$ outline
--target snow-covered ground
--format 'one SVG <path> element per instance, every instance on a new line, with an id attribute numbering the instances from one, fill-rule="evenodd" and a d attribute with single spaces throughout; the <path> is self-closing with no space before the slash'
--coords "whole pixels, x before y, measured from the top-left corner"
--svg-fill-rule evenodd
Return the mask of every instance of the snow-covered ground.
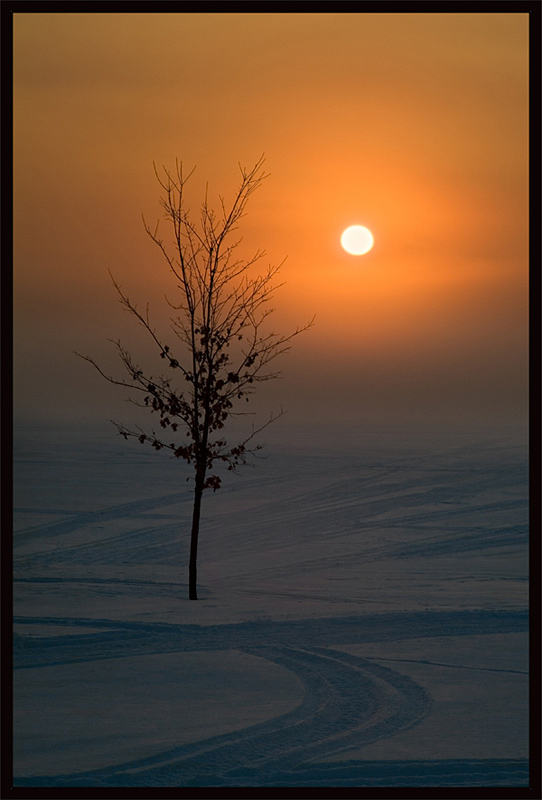
<path id="1" fill-rule="evenodd" d="M 268 458 L 240 476 L 228 475 L 219 493 L 205 493 L 199 557 L 199 602 L 187 600 L 187 568 L 191 501 L 188 473 L 178 462 L 133 442 L 67 430 L 23 431 L 15 440 L 15 579 L 14 780 L 16 786 L 522 786 L 528 785 L 528 557 L 527 452 L 524 438 L 512 432 L 451 433 L 422 438 L 390 431 L 360 431 L 354 440 L 316 445 L 312 436 L 267 447 Z"/>

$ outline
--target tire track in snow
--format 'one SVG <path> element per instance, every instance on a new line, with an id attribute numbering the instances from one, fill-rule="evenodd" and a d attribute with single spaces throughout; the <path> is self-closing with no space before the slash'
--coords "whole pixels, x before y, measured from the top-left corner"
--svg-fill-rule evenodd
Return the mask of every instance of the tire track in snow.
<path id="1" fill-rule="evenodd" d="M 457 529 L 457 533 L 449 537 L 450 529 L 439 530 L 437 535 L 415 539 L 410 542 L 398 542 L 364 547 L 358 544 L 355 550 L 338 552 L 331 557 L 327 554 L 322 556 L 308 557 L 304 556 L 297 561 L 291 559 L 290 563 L 278 566 L 259 567 L 258 574 L 261 579 L 267 576 L 280 574 L 281 579 L 290 575 L 297 575 L 301 568 L 306 571 L 329 567 L 330 561 L 337 567 L 359 563 L 364 565 L 370 562 L 392 559 L 450 555 L 505 546 L 524 547 L 528 539 L 528 523 L 491 530 L 465 527 Z M 412 526 L 401 522 L 386 524 L 387 528 L 400 527 L 405 529 Z M 381 525 L 368 524 L 363 526 L 364 530 L 377 530 Z M 246 593 L 258 595 L 259 590 L 242 590 Z"/>
<path id="2" fill-rule="evenodd" d="M 451 669 L 468 670 L 486 672 L 493 672 L 511 674 L 516 674 L 529 675 L 529 671 L 522 670 L 485 667 L 481 667 L 459 664 L 437 662 L 424 659 L 413 659 L 376 656 L 371 657 L 367 656 L 370 661 L 379 661 L 422 664 L 423 665 L 446 667 Z"/>
<path id="3" fill-rule="evenodd" d="M 408 677 L 359 657 L 320 647 L 310 649 L 266 647 L 246 647 L 245 652 L 273 661 L 294 673 L 304 685 L 305 695 L 300 705 L 288 714 L 248 728 L 168 750 L 161 754 L 105 769 L 47 779 L 47 785 L 94 786 L 155 786 L 236 785 L 240 782 L 247 784 L 271 781 L 277 772 L 286 775 L 308 760 L 340 752 L 396 733 L 417 723 L 428 713 L 431 703 L 428 693 Z M 37 785 L 42 779 L 36 778 L 26 780 L 25 785 Z"/>
<path id="4" fill-rule="evenodd" d="M 33 541 L 38 538 L 49 536 L 57 536 L 71 532 L 86 525 L 120 519 L 120 518 L 136 516 L 156 508 L 188 500 L 186 493 L 173 493 L 154 498 L 149 498 L 113 506 L 109 508 L 75 514 L 68 519 L 44 524 L 21 531 L 15 535 L 14 547 Z M 18 512 L 16 507 L 13 512 Z"/>
<path id="5" fill-rule="evenodd" d="M 529 623 L 528 610 L 464 610 L 460 611 L 428 611 L 396 612 L 381 614 L 281 621 L 258 621 L 206 626 L 183 624 L 134 622 L 96 618 L 60 617 L 13 617 L 16 624 L 47 625 L 105 629 L 105 633 L 33 638 L 25 636 L 16 636 L 15 668 L 28 668 L 151 654 L 208 650 L 243 649 L 266 646 L 298 648 L 301 642 L 304 648 L 333 647 L 339 645 L 419 638 L 527 631 Z"/>
<path id="6" fill-rule="evenodd" d="M 277 773 L 266 783 L 259 782 L 257 786 L 282 786 L 287 781 L 290 787 L 351 787 L 359 790 L 360 787 L 466 787 L 529 786 L 529 761 L 524 759 L 450 759 L 445 760 L 411 761 L 350 761 L 304 765 L 290 771 L 287 776 Z"/>
<path id="7" fill-rule="evenodd" d="M 529 611 L 505 611 L 468 610 L 464 611 L 417 611 L 345 617 L 330 617 L 283 621 L 242 622 L 226 625 L 186 625 L 167 623 L 124 622 L 109 619 L 68 617 L 14 617 L 14 623 L 21 625 L 65 625 L 72 628 L 102 628 L 105 632 L 43 637 L 15 636 L 14 667 L 28 669 L 57 665 L 154 654 L 208 650 L 245 649 L 266 646 L 296 648 L 302 643 L 304 648 L 333 647 L 337 645 L 432 637 L 514 632 L 529 630 Z"/>

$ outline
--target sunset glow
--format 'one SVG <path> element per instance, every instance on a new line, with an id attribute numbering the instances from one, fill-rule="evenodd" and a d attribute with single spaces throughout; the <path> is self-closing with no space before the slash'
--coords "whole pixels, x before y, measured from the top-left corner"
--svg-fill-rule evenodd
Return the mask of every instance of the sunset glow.
<path id="1" fill-rule="evenodd" d="M 316 325 L 284 360 L 290 420 L 306 415 L 308 401 L 316 418 L 327 418 L 322 368 L 335 372 L 334 387 L 347 413 L 425 419 L 429 415 L 513 419 L 526 409 L 528 274 L 528 13 L 152 14 L 16 13 L 14 17 L 15 261 L 15 359 L 17 414 L 34 416 L 37 403 L 54 415 L 61 412 L 69 385 L 69 414 L 110 415 L 110 400 L 81 366 L 70 363 L 72 349 L 108 354 L 108 338 L 137 336 L 117 309 L 108 270 L 142 308 L 148 301 L 155 324 L 168 326 L 170 282 L 142 227 L 141 214 L 152 226 L 160 218 L 159 187 L 153 169 L 182 160 L 187 171 L 197 167 L 187 189 L 194 217 L 208 187 L 209 198 L 219 211 L 219 194 L 230 200 L 238 184 L 238 162 L 250 168 L 264 152 L 268 178 L 252 198 L 239 230 L 244 257 L 265 248 L 263 266 L 283 262 L 272 326 L 288 329 L 316 317 Z M 363 259 L 341 248 L 340 233 L 350 222 L 364 225 L 368 213 L 379 244 Z M 270 406 L 280 405 L 286 384 L 269 385 Z M 43 404 L 31 387 L 37 382 L 50 399 Z M 39 372 L 30 379 L 26 366 L 31 360 Z"/>

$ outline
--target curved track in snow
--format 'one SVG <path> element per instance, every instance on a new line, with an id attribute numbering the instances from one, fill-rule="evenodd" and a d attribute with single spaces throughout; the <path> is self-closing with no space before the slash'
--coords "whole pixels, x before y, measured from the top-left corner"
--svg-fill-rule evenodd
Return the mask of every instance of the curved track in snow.
<path id="1" fill-rule="evenodd" d="M 55 777 L 29 779 L 26 784 L 85 786 L 134 786 L 247 785 L 273 782 L 275 774 L 285 775 L 311 759 L 329 755 L 391 735 L 418 722 L 427 712 L 431 703 L 429 694 L 408 677 L 364 659 L 324 648 L 252 647 L 244 651 L 270 660 L 293 672 L 303 683 L 305 694 L 299 706 L 291 712 L 258 725 L 169 750 L 156 756 L 122 764 L 111 768 Z"/>
<path id="2" fill-rule="evenodd" d="M 304 686 L 304 697 L 293 711 L 245 729 L 168 749 L 157 755 L 94 770 L 69 775 L 17 777 L 17 786 L 221 786 L 324 785 L 353 785 L 364 763 L 321 764 L 317 760 L 382 739 L 414 726 L 426 716 L 431 707 L 431 697 L 421 686 L 398 670 L 334 649 L 339 642 L 382 641 L 418 635 L 435 636 L 493 631 L 526 630 L 527 615 L 516 612 L 488 613 L 483 611 L 387 614 L 368 617 L 250 623 L 204 627 L 185 625 L 150 624 L 67 618 L 25 618 L 25 623 L 102 628 L 107 630 L 85 634 L 24 640 L 16 655 L 16 665 L 28 668 L 140 655 L 234 648 L 271 661 L 294 673 Z M 514 771 L 523 774 L 525 762 L 505 766 L 481 762 L 480 781 L 487 780 L 487 769 L 491 768 L 494 781 L 498 771 L 505 783 Z M 456 765 L 441 762 L 441 779 L 462 785 Z M 378 769 L 373 777 L 363 772 L 366 785 L 384 785 L 385 777 L 378 778 Z M 412 780 L 412 762 L 405 765 L 405 780 Z M 473 772 L 465 772 L 472 786 Z"/>

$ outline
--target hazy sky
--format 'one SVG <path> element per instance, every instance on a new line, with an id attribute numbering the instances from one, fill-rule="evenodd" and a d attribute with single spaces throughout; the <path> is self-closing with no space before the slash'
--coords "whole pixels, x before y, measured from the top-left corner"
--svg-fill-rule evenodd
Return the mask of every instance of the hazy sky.
<path id="1" fill-rule="evenodd" d="M 286 285 L 276 293 L 274 327 L 285 332 L 316 315 L 316 324 L 283 360 L 284 380 L 260 386 L 259 403 L 264 410 L 290 409 L 289 423 L 337 420 L 344 422 L 525 422 L 527 410 L 528 262 L 528 13 L 403 13 L 150 14 L 18 13 L 14 14 L 15 414 L 20 419 L 107 423 L 108 418 L 131 420 L 122 390 L 110 386 L 71 351 L 87 352 L 121 375 L 110 339 L 120 339 L 135 352 L 149 347 L 136 326 L 118 304 L 107 271 L 111 270 L 133 300 L 149 307 L 158 328 L 167 320 L 166 267 L 143 228 L 141 215 L 154 222 L 161 214 L 153 161 L 172 167 L 176 158 L 197 169 L 192 182 L 195 210 L 208 181 L 210 197 L 231 196 L 238 183 L 238 162 L 251 167 L 264 152 L 270 176 L 252 199 L 242 229 L 247 256 L 258 247 L 267 249 L 269 263 L 287 258 L 281 275 Z M 350 256 L 340 248 L 340 233 L 351 224 L 364 224 L 372 230 L 376 245 L 365 257 Z"/>

